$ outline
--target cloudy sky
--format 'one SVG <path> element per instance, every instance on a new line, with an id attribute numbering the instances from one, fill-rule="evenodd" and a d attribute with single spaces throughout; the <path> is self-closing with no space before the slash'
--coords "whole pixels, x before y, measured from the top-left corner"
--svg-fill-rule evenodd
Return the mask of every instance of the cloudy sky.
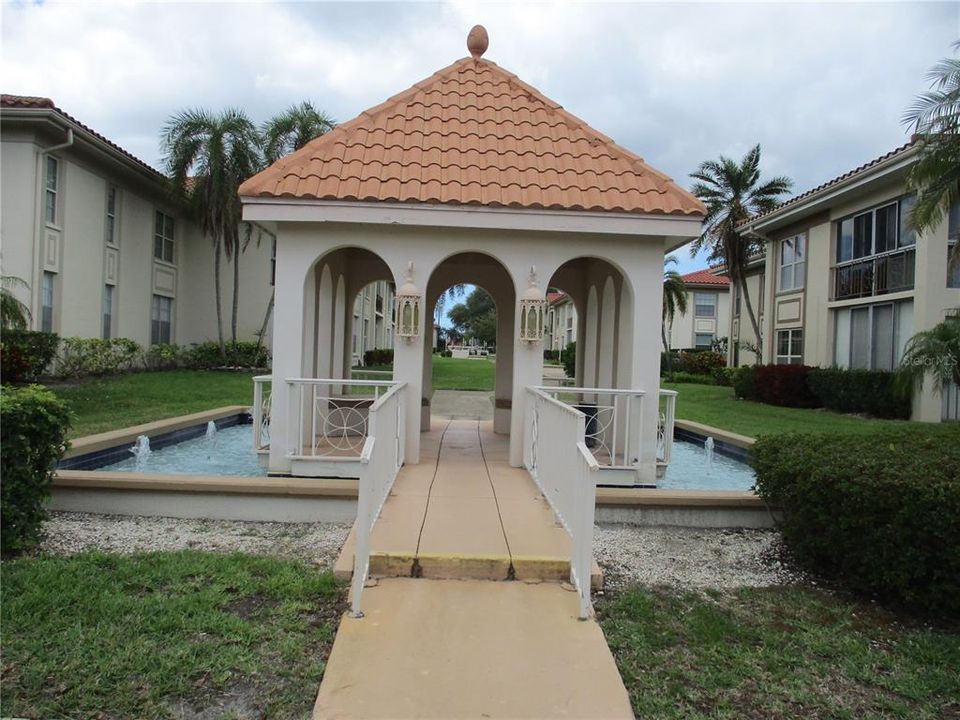
<path id="1" fill-rule="evenodd" d="M 698 162 L 723 154 L 740 157 L 754 143 L 762 143 L 764 173 L 792 176 L 800 192 L 904 143 L 908 133 L 899 120 L 914 95 L 925 86 L 924 75 L 960 35 L 960 3 L 816 4 L 496 3 L 16 3 L 2 5 L 2 92 L 48 96 L 69 113 L 153 165 L 161 167 L 157 138 L 166 117 L 185 106 L 242 107 L 258 122 L 292 103 L 308 98 L 343 122 L 465 55 L 465 37 L 472 24 L 483 23 L 491 34 L 487 57 L 516 74 L 686 186 Z M 683 270 L 697 269 L 706 262 L 682 252 Z"/>

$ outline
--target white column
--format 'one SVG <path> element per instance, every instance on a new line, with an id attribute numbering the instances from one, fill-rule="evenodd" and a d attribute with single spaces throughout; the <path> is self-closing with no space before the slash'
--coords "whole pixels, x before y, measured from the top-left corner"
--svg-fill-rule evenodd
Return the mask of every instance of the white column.
<path id="1" fill-rule="evenodd" d="M 270 425 L 271 440 L 269 466 L 271 472 L 285 473 L 290 471 L 291 464 L 287 455 L 291 445 L 296 446 L 296 420 L 293 405 L 295 398 L 289 397 L 286 379 L 303 376 L 305 350 L 313 347 L 313 324 L 307 322 L 312 316 L 312 309 L 315 305 L 314 268 L 304 265 L 303 258 L 286 251 L 283 242 L 279 242 L 276 261 L 277 277 L 284 280 L 276 283 L 273 327 L 271 420 Z"/>
<path id="2" fill-rule="evenodd" d="M 350 365 L 344 365 L 344 352 L 346 321 L 347 312 L 345 298 L 345 278 L 341 273 L 337 279 L 333 311 L 334 315 L 332 353 L 332 375 L 336 378 L 349 379 Z"/>
<path id="3" fill-rule="evenodd" d="M 400 338 L 394 332 L 394 380 L 406 383 L 406 434 L 405 463 L 410 464 L 419 464 L 420 434 L 414 430 L 420 426 L 421 411 L 424 335 L 431 316 L 425 313 L 425 302 L 421 308 L 421 331 L 416 338 Z M 404 279 L 402 275 L 396 280 L 398 288 L 404 283 Z"/>
<path id="4" fill-rule="evenodd" d="M 494 432 L 498 434 L 509 434 L 511 426 L 511 415 L 515 412 L 523 415 L 523 405 L 515 405 L 510 387 L 513 379 L 514 329 L 514 315 L 511 311 L 511 303 L 507 293 L 503 293 L 496 298 L 497 303 L 496 358 L 494 402 Z M 504 401 L 509 401 L 511 408 L 497 406 L 504 405 Z M 536 384 L 540 385 L 541 379 L 537 377 Z"/>
<path id="5" fill-rule="evenodd" d="M 615 349 L 614 345 L 616 314 L 616 300 L 613 279 L 608 275 L 603 286 L 600 314 L 600 330 L 597 357 L 598 366 L 597 375 L 597 387 L 608 388 L 614 386 L 614 378 L 613 374 Z"/>
<path id="6" fill-rule="evenodd" d="M 510 428 L 510 463 L 512 467 L 523 467 L 523 457 L 524 435 L 527 430 L 525 423 L 525 410 L 528 398 L 527 386 L 540 386 L 542 381 L 543 367 L 542 343 L 519 342 L 515 329 L 520 326 L 520 310 L 519 303 L 515 302 L 513 317 L 514 330 L 511 334 L 510 342 L 513 348 L 513 391 Z M 522 289 L 517 289 L 517 298 L 522 293 Z"/>
<path id="7" fill-rule="evenodd" d="M 581 346 L 578 342 L 577 353 L 582 353 L 583 361 L 583 370 L 582 387 L 597 387 L 597 363 L 599 312 L 596 285 L 591 285 L 589 289 L 586 307 L 584 340 Z"/>

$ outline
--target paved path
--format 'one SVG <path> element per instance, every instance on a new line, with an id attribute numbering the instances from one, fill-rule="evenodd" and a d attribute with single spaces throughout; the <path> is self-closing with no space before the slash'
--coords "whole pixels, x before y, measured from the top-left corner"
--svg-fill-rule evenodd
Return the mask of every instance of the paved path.
<path id="1" fill-rule="evenodd" d="M 594 621 L 579 622 L 577 593 L 561 582 L 542 582 L 542 577 L 562 578 L 568 576 L 569 540 L 526 471 L 509 467 L 507 439 L 492 433 L 492 423 L 434 418 L 431 431 L 423 436 L 420 465 L 403 467 L 371 537 L 371 574 L 385 576 L 363 591 L 364 619 L 346 617 L 341 624 L 317 700 L 314 718 L 429 718 L 482 717 L 505 718 L 632 718 L 628 697 L 600 629 Z M 346 569 L 353 561 L 349 540 L 337 565 Z M 410 579 L 409 574 L 450 579 Z"/>
<path id="2" fill-rule="evenodd" d="M 444 418 L 482 420 L 492 420 L 494 416 L 493 393 L 488 391 L 471 391 L 435 390 L 431 400 L 431 414 L 437 417 Z"/>

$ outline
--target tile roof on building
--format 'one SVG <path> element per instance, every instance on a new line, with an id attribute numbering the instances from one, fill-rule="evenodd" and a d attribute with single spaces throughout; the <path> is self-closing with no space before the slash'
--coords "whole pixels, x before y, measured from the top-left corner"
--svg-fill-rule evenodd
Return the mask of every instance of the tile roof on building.
<path id="1" fill-rule="evenodd" d="M 565 292 L 560 291 L 558 292 L 548 292 L 546 295 L 546 300 L 548 304 L 553 304 L 562 300 L 566 299 L 567 295 Z"/>
<path id="2" fill-rule="evenodd" d="M 712 285 L 725 286 L 730 284 L 730 279 L 725 275 L 719 275 L 715 274 L 716 270 L 708 269 L 704 269 L 682 275 L 681 278 L 686 284 Z"/>
<path id="3" fill-rule="evenodd" d="M 877 166 L 905 154 L 914 148 L 916 144 L 913 137 L 909 142 L 838 176 L 818 186 L 804 192 L 778 205 L 769 211 L 755 215 L 740 223 L 738 227 L 744 227 L 798 205 L 818 194 L 834 187 L 854 177 L 871 170 Z"/>
<path id="4" fill-rule="evenodd" d="M 421 203 L 699 216 L 706 212 L 699 200 L 664 175 L 496 64 L 477 56 L 461 59 L 407 90 L 316 139 L 240 185 L 240 196 L 325 200 Z"/>
<path id="5" fill-rule="evenodd" d="M 159 180 L 166 180 L 166 176 L 104 136 L 78 120 L 58 107 L 50 98 L 35 96 L 26 96 L 10 94 L 1 94 L 0 99 L 0 116 L 4 110 L 49 110 L 64 118 L 76 128 L 104 143 L 140 168 Z"/>

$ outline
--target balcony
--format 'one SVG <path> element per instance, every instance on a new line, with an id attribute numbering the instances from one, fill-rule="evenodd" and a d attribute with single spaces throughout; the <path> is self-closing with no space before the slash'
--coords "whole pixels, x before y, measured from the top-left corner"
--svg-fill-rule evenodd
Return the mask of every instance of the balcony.
<path id="1" fill-rule="evenodd" d="M 909 247 L 839 264 L 833 268 L 832 300 L 841 300 L 879 296 L 913 289 L 915 276 L 915 247 Z"/>

